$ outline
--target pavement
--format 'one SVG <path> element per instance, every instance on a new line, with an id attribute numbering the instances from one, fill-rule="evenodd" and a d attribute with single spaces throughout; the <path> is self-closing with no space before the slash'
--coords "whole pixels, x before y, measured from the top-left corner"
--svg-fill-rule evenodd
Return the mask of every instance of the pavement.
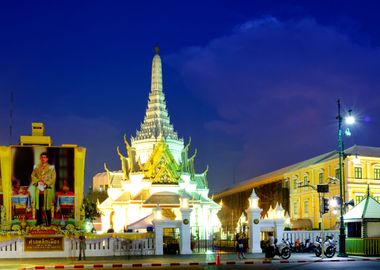
<path id="1" fill-rule="evenodd" d="M 2 259 L 0 263 L 0 269 L 13 269 L 26 270 L 49 269 L 77 269 L 83 268 L 87 269 L 100 268 L 127 268 L 146 267 L 175 266 L 218 265 L 217 254 L 212 253 L 208 254 L 176 255 L 150 256 L 99 257 L 91 257 L 81 261 L 76 258 L 45 258 L 23 259 Z M 311 253 L 294 253 L 287 261 L 277 257 L 271 260 L 265 260 L 263 253 L 251 254 L 246 254 L 246 259 L 238 260 L 236 253 L 219 253 L 220 265 L 236 265 L 267 264 L 288 263 L 286 264 L 307 263 L 339 262 L 356 261 L 378 261 L 380 264 L 380 257 L 373 257 L 351 256 L 347 257 L 319 258 Z"/>

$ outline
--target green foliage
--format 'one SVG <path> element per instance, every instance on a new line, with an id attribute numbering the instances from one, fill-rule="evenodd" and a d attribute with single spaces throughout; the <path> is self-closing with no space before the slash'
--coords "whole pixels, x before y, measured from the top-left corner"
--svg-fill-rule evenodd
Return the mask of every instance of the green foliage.
<path id="1" fill-rule="evenodd" d="M 95 191 L 90 189 L 87 194 L 86 198 L 88 201 L 96 204 L 98 200 L 100 204 L 101 203 L 106 199 L 107 199 L 108 195 L 106 191 Z"/>
<path id="2" fill-rule="evenodd" d="M 86 197 L 83 201 L 82 210 L 84 220 L 85 219 L 91 220 L 92 221 L 98 217 L 100 217 L 101 213 L 98 209 L 97 206 L 96 202 L 93 202 L 87 199 Z"/>

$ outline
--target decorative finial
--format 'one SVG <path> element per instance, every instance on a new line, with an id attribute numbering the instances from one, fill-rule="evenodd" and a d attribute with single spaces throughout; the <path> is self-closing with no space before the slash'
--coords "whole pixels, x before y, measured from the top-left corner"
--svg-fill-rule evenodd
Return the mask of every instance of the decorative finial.
<path id="1" fill-rule="evenodd" d="M 367 188 L 367 197 L 370 197 L 370 186 L 368 183 Z"/>
<path id="2" fill-rule="evenodd" d="M 159 47 L 159 44 L 156 44 L 155 50 L 155 54 L 159 54 L 159 49 L 160 51 Z"/>

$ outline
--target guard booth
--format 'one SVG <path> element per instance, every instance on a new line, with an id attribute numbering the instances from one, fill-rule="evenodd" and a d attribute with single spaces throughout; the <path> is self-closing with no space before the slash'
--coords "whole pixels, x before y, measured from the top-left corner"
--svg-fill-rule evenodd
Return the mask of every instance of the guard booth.
<path id="1" fill-rule="evenodd" d="M 344 215 L 344 219 L 346 230 L 346 254 L 358 255 L 375 256 L 380 255 L 380 203 L 370 196 L 368 188 L 366 197 L 351 210 Z"/>

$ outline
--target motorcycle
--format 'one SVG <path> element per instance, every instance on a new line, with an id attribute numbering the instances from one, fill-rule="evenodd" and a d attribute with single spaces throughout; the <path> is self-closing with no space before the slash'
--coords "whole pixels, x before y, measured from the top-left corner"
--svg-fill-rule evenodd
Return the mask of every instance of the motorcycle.
<path id="1" fill-rule="evenodd" d="M 282 239 L 282 242 L 278 244 L 278 240 L 276 239 L 275 238 L 274 245 L 274 250 L 271 251 L 270 257 L 272 258 L 277 255 L 284 259 L 289 259 L 291 255 L 290 242 L 289 240 L 285 241 L 286 240 Z"/>
<path id="2" fill-rule="evenodd" d="M 302 251 L 301 246 L 300 240 L 298 239 L 297 238 L 294 244 L 294 248 L 295 249 L 291 250 L 297 253 Z"/>
<path id="3" fill-rule="evenodd" d="M 287 247 L 289 247 L 290 251 L 293 252 L 295 248 L 292 242 L 287 238 L 285 241 L 284 239 L 282 240 Z"/>
<path id="4" fill-rule="evenodd" d="M 315 246 L 313 242 L 312 243 L 311 239 L 307 239 L 306 238 L 305 243 L 301 243 L 301 252 L 305 252 L 303 253 L 309 252 L 313 252 L 314 250 L 314 246 Z"/>
<path id="5" fill-rule="evenodd" d="M 335 242 L 332 237 L 328 236 L 327 235 L 326 240 L 323 244 L 322 242 L 322 238 L 317 236 L 315 250 L 314 248 L 315 254 L 318 258 L 319 257 L 322 255 L 322 244 L 324 252 L 323 250 L 324 255 L 328 258 L 332 258 L 335 255 L 336 251 Z"/>

